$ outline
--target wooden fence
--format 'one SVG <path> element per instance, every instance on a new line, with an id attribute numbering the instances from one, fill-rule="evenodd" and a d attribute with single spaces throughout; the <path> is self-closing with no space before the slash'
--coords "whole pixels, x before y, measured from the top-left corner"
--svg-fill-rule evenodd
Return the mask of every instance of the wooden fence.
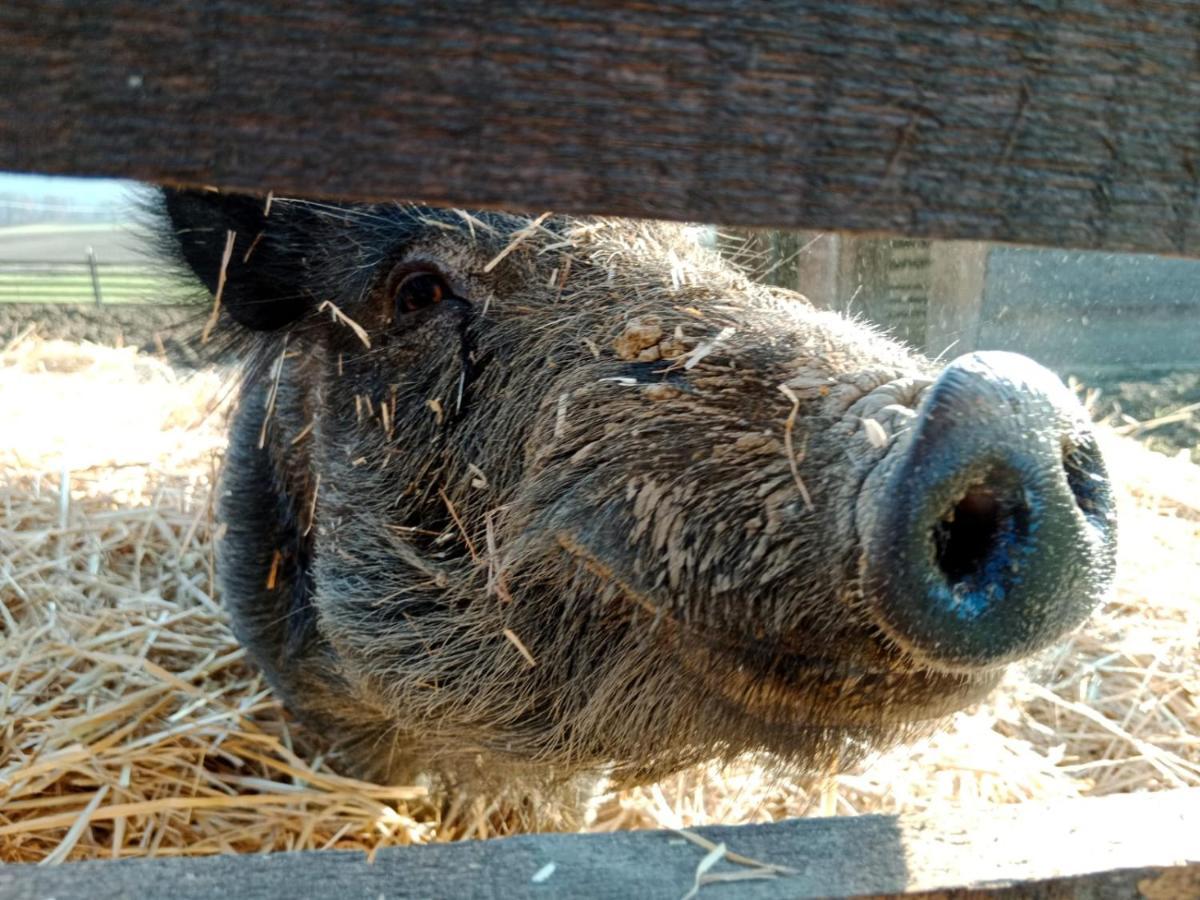
<path id="1" fill-rule="evenodd" d="M 762 257 L 757 272 L 769 282 L 800 291 L 819 306 L 864 317 L 932 357 L 952 356 L 978 349 L 1001 349 L 1026 353 L 1061 374 L 1086 378 L 1152 378 L 1170 372 L 1200 370 L 1200 260 L 1089 251 L 1067 251 L 1013 247 L 974 241 L 936 241 L 821 232 L 740 232 L 733 244 L 748 240 L 750 253 Z"/>
<path id="2" fill-rule="evenodd" d="M 678 900 L 698 886 L 700 899 L 794 900 L 828 896 L 955 898 L 1147 898 L 1151 900 L 1186 900 L 1200 896 L 1200 788 L 1153 794 L 1122 795 L 1055 804 L 1031 803 L 936 818 L 873 816 L 796 820 L 768 825 L 707 827 L 688 832 L 651 831 L 590 835 L 540 835 L 379 850 L 372 862 L 359 853 L 335 851 L 87 862 L 48 867 L 0 867 L 0 897 L 4 900 L 102 900 L 161 896 L 173 900 L 320 898 L 597 898 L 601 900 Z"/>
<path id="3" fill-rule="evenodd" d="M 272 0 L 5 0 L 0 12 L 0 170 L 118 176 L 321 197 L 414 199 L 448 204 L 682 218 L 695 221 L 1194 254 L 1200 251 L 1200 90 L 1196 50 L 1200 13 L 1190 0 L 1068 0 L 1019 2 L 892 0 L 618 0 L 487 2 Z"/>

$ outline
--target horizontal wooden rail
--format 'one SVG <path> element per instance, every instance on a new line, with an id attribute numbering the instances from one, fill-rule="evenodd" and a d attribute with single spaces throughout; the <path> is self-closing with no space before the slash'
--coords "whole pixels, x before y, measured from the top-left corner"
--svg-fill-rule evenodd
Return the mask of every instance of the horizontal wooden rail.
<path id="1" fill-rule="evenodd" d="M 1064 803 L 995 807 L 982 812 L 943 814 L 931 819 L 877 816 L 796 820 L 772 825 L 699 828 L 689 840 L 676 833 L 660 831 L 589 835 L 545 835 L 382 850 L 370 862 L 357 853 L 327 852 L 74 863 L 54 867 L 0 866 L 0 900 L 149 897 L 183 900 L 235 897 L 250 900 L 301 897 L 504 897 L 681 898 L 702 879 L 700 896 L 754 898 L 917 895 L 931 897 L 1121 897 L 1180 898 L 1200 896 L 1200 788 L 1153 794 L 1122 795 Z"/>
<path id="2" fill-rule="evenodd" d="M 1062 0 L 1058 2 L 883 0 L 619 0 L 492 2 L 277 0 L 4 0 L 0 13 L 0 169 L 128 177 L 326 197 L 422 200 L 439 203 L 668 217 L 735 224 L 857 230 L 1200 255 L 1200 7 L 1189 0 Z"/>

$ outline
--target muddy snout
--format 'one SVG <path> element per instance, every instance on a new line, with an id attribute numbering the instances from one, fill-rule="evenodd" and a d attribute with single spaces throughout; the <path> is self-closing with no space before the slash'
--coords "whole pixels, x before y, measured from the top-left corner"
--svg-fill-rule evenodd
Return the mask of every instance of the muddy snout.
<path id="1" fill-rule="evenodd" d="M 868 612 L 886 634 L 924 665 L 943 670 L 969 670 L 1005 663 L 1047 645 L 1086 618 L 1112 582 L 1115 552 L 1114 503 L 1106 470 L 1087 416 L 1058 377 L 1020 354 L 990 352 L 965 355 L 949 365 L 922 398 L 910 432 L 897 438 L 894 448 L 865 485 L 859 505 L 864 551 L 862 574 Z"/>

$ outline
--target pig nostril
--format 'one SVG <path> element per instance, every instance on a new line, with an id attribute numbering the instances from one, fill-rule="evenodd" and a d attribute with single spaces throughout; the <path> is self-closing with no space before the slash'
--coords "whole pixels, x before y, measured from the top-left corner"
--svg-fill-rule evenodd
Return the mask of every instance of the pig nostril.
<path id="1" fill-rule="evenodd" d="M 1080 446 L 1064 439 L 1062 449 L 1062 464 L 1070 490 L 1079 509 L 1088 517 L 1094 517 L 1102 513 L 1102 495 L 1107 482 L 1100 460 L 1099 451 L 1093 440 Z"/>
<path id="2" fill-rule="evenodd" d="M 977 488 L 970 491 L 934 526 L 933 533 L 937 564 L 951 584 L 957 583 L 980 568 L 989 554 L 999 527 L 1000 505 L 991 491 L 983 488 Z"/>
<path id="3" fill-rule="evenodd" d="M 962 497 L 933 527 L 933 541 L 936 563 L 949 585 L 976 589 L 993 574 L 998 566 L 1007 566 L 1011 552 L 1019 541 L 1024 530 L 1024 504 L 1014 499 L 1017 494 L 996 484 L 979 484 L 969 489 Z"/>

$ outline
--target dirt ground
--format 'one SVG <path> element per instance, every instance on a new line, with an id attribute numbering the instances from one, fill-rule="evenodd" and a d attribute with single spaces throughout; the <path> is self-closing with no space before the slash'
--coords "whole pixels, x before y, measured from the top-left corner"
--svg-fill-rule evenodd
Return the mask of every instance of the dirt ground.
<path id="1" fill-rule="evenodd" d="M 10 344 L 21 335 L 34 330 L 39 338 L 93 343 L 109 347 L 135 347 L 150 355 L 164 354 L 171 364 L 188 369 L 195 368 L 205 361 L 194 345 L 194 339 L 208 310 L 186 306 L 158 306 L 150 304 L 112 305 L 42 304 L 17 304 L 1 303 L 0 308 L 0 348 Z"/>
<path id="2" fill-rule="evenodd" d="M 1152 377 L 1093 377 L 1085 381 L 1086 388 L 1098 392 L 1092 404 L 1093 413 L 1125 434 L 1135 438 L 1151 449 L 1172 456 L 1182 453 L 1194 463 L 1200 464 L 1200 372 L 1183 372 L 1175 371 Z"/>

